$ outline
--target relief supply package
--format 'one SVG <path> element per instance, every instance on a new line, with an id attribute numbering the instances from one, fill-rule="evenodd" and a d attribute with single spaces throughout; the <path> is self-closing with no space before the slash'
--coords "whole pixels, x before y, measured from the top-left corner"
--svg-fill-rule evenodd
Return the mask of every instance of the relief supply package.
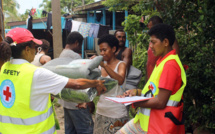
<path id="1" fill-rule="evenodd" d="M 80 59 L 74 60 L 70 58 L 57 58 L 50 61 L 44 65 L 42 67 L 47 69 L 51 71 L 60 75 L 66 76 L 66 77 L 75 79 L 80 78 L 92 79 L 96 79 L 101 76 L 101 71 L 97 68 L 102 60 L 104 58 L 101 56 L 97 56 L 93 59 Z"/>
<path id="2" fill-rule="evenodd" d="M 71 58 L 57 58 L 50 61 L 46 63 L 43 67 L 51 71 L 60 75 L 65 76 L 69 78 L 76 79 L 80 78 L 93 79 L 105 80 L 104 84 L 107 89 L 106 93 L 107 92 L 109 91 L 119 83 L 115 80 L 110 78 L 106 78 L 100 77 L 101 75 L 101 71 L 97 68 L 102 60 L 103 60 L 103 56 L 97 56 L 93 59 L 80 59 L 74 60 Z M 94 88 L 89 88 L 81 90 L 76 90 L 68 88 L 65 88 L 58 94 L 54 96 L 65 101 L 78 103 L 89 102 L 93 100 L 97 94 L 97 90 Z"/>
<path id="3" fill-rule="evenodd" d="M 76 90 L 68 88 L 64 88 L 59 94 L 55 95 L 56 98 L 61 99 L 68 102 L 82 103 L 87 102 L 93 101 L 93 100 L 97 95 L 97 90 L 94 88 L 89 88 L 81 90 Z M 101 80 L 105 80 L 104 84 L 107 90 L 106 92 L 110 91 L 110 90 L 118 84 L 118 81 L 114 80 L 115 79 L 109 78 L 100 77 L 97 79 Z"/>

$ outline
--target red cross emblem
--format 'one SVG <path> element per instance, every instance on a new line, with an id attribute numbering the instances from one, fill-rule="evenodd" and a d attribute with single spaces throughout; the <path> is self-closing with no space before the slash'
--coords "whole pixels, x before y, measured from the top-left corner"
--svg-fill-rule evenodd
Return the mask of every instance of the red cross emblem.
<path id="1" fill-rule="evenodd" d="M 148 88 L 150 88 L 148 89 L 153 91 L 154 88 L 152 84 L 150 84 Z"/>
<path id="2" fill-rule="evenodd" d="M 10 89 L 7 85 L 6 90 L 3 91 L 3 95 L 7 96 L 6 97 L 6 99 L 4 100 L 9 101 L 9 99 L 11 96 L 11 92 L 8 90 Z"/>

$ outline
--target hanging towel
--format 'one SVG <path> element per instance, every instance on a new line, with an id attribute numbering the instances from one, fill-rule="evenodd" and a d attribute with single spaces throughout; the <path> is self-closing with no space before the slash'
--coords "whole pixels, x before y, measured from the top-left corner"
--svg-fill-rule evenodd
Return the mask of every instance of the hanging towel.
<path id="1" fill-rule="evenodd" d="M 92 36 L 95 38 L 99 37 L 98 36 L 99 29 L 100 25 L 98 24 L 91 24 L 91 27 L 89 33 L 89 37 L 93 37 Z"/>
<path id="2" fill-rule="evenodd" d="M 76 31 L 78 31 L 80 27 L 81 23 L 82 22 L 72 20 L 72 27 L 71 32 Z"/>
<path id="3" fill-rule="evenodd" d="M 66 30 L 70 32 L 72 27 L 72 21 L 70 19 L 66 19 L 65 28 Z"/>
<path id="4" fill-rule="evenodd" d="M 42 14 L 42 10 L 38 9 L 36 9 L 36 14 L 38 18 L 41 18 Z"/>
<path id="5" fill-rule="evenodd" d="M 100 24 L 98 35 L 98 39 L 99 38 L 104 35 L 109 34 L 109 29 L 111 29 L 107 26 L 103 25 Z"/>
<path id="6" fill-rule="evenodd" d="M 32 24 L 33 18 L 30 13 L 29 13 L 28 17 L 26 21 L 27 29 L 30 31 L 32 31 L 32 27 L 33 25 Z"/>
<path id="7" fill-rule="evenodd" d="M 43 10 L 42 12 L 42 16 L 45 17 L 46 17 L 47 13 L 47 11 Z"/>
<path id="8" fill-rule="evenodd" d="M 47 30 L 50 30 L 52 25 L 52 13 L 48 13 L 47 24 Z"/>
<path id="9" fill-rule="evenodd" d="M 85 39 L 88 35 L 91 27 L 91 23 L 86 23 L 82 22 L 80 28 L 79 29 L 79 33 L 82 34 L 82 35 Z"/>

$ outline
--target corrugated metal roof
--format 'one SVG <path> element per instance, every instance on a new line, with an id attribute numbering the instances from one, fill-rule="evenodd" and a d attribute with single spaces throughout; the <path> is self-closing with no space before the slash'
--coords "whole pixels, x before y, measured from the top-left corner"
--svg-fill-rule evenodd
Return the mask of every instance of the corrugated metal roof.
<path id="1" fill-rule="evenodd" d="M 26 21 L 16 21 L 14 22 L 7 22 L 7 25 L 10 26 L 24 25 L 26 24 Z M 47 20 L 47 18 L 42 18 L 40 19 L 33 19 L 32 23 L 38 23 L 43 21 L 44 22 L 48 21 Z"/>

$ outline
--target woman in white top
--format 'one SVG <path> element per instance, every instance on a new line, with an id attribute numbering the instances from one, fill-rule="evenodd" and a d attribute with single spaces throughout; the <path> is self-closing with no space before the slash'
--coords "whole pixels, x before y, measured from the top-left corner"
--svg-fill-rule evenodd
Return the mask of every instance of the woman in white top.
<path id="1" fill-rule="evenodd" d="M 49 53 L 48 52 L 49 46 L 50 48 L 50 43 L 46 40 L 45 39 L 41 39 L 41 40 L 43 43 L 43 44 L 39 46 L 39 44 L 36 48 L 37 50 L 37 54 L 36 54 L 33 62 L 30 63 L 36 66 L 41 66 L 45 64 L 46 63 L 51 60 L 51 57 L 45 54 Z"/>
<path id="2" fill-rule="evenodd" d="M 125 84 L 126 68 L 126 64 L 122 61 L 116 59 L 115 54 L 119 46 L 119 41 L 112 35 L 105 35 L 98 40 L 99 50 L 100 48 L 100 53 L 103 57 L 104 61 L 100 63 L 101 75 L 103 77 L 109 77 L 114 79 L 118 81 L 118 85 L 116 86 L 108 92 L 101 95 L 99 101 L 98 100 L 94 127 L 94 134 L 108 134 L 117 132 L 129 119 L 128 117 L 128 113 L 126 107 L 122 104 L 115 103 L 104 99 L 106 98 L 104 97 L 115 97 L 119 95 L 124 92 Z"/>

